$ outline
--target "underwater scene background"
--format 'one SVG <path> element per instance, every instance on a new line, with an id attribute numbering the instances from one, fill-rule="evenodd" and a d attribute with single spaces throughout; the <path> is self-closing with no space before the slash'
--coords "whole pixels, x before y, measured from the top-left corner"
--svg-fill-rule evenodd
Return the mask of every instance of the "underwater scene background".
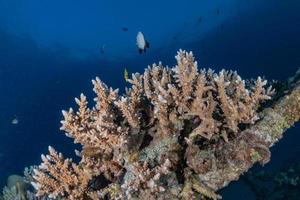
<path id="1" fill-rule="evenodd" d="M 0 0 L 0 158 L 0 187 L 5 186 L 7 177 L 12 174 L 22 174 L 25 167 L 40 164 L 40 153 L 46 153 L 49 144 L 68 157 L 76 159 L 73 141 L 65 136 L 60 130 L 61 110 L 74 106 L 74 97 L 78 97 L 83 92 L 91 100 L 94 96 L 91 86 L 91 80 L 97 76 L 108 85 L 114 88 L 120 88 L 121 94 L 128 85 L 124 79 L 124 68 L 130 73 L 138 72 L 142 73 L 147 66 L 160 61 L 165 65 L 172 66 L 176 63 L 174 56 L 179 49 L 193 51 L 200 68 L 209 67 L 217 71 L 224 69 L 237 70 L 242 77 L 247 79 L 261 75 L 270 80 L 284 80 L 295 73 L 300 65 L 300 0 L 274 0 L 270 1 L 252 0 L 172 1 L 95 1 L 84 1 L 56 0 L 50 1 L 28 0 Z M 256 166 L 238 181 L 219 191 L 224 199 L 260 199 L 266 199 L 260 190 L 268 191 L 268 182 L 264 189 L 258 188 L 254 185 L 263 179 L 259 175 L 265 178 L 272 175 L 261 175 L 262 171 L 277 174 L 290 167 L 296 168 L 293 172 L 288 171 L 286 176 L 300 177 L 300 139 L 298 123 L 284 135 L 283 139 L 271 149 L 272 154 L 271 161 L 264 166 Z M 151 45 L 144 54 L 139 54 L 135 39 L 138 31 L 142 31 Z M 299 186 L 298 177 L 293 184 Z"/>

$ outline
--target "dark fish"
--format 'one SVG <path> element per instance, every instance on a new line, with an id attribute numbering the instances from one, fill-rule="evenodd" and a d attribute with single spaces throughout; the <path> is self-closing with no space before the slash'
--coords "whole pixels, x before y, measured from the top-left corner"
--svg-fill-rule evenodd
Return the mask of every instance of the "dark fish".
<path id="1" fill-rule="evenodd" d="M 220 13 L 220 9 L 217 9 L 217 12 L 216 12 L 218 16 Z"/>
<path id="2" fill-rule="evenodd" d="M 104 48 L 105 50 L 105 45 L 102 45 L 100 52 L 102 54 L 104 54 L 105 53 Z"/>
<path id="3" fill-rule="evenodd" d="M 198 20 L 199 23 L 203 22 L 202 21 L 202 17 L 199 17 Z"/>
<path id="4" fill-rule="evenodd" d="M 127 32 L 128 30 L 128 28 L 126 27 L 122 27 L 122 31 Z"/>

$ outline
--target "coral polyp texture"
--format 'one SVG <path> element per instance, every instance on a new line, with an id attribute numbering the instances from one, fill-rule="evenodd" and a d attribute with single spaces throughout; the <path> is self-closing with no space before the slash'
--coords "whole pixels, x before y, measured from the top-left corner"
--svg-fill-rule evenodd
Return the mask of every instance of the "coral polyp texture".
<path id="1" fill-rule="evenodd" d="M 62 130 L 77 143 L 82 145 L 82 151 L 76 150 L 76 154 L 81 157 L 81 161 L 76 164 L 70 159 L 65 159 L 50 146 L 48 155 L 42 157 L 42 164 L 34 170 L 32 183 L 36 190 L 36 195 L 59 199 L 171 199 L 198 199 L 204 196 L 214 199 L 222 198 L 215 192 L 229 184 L 232 180 L 236 180 L 256 162 L 264 164 L 269 161 L 270 155 L 269 147 L 273 145 L 281 136 L 282 132 L 299 119 L 299 107 L 297 103 L 286 110 L 280 106 L 288 107 L 284 98 L 278 101 L 279 106 L 258 112 L 262 102 L 270 99 L 274 92 L 271 86 L 267 86 L 267 81 L 259 77 L 255 80 L 244 81 L 236 72 L 223 70 L 217 73 L 210 69 L 198 70 L 197 63 L 194 59 L 193 54 L 180 50 L 176 57 L 177 65 L 171 68 L 163 67 L 161 63 L 150 66 L 145 70 L 144 74 L 132 73 L 132 78 L 128 80 L 131 84 L 131 88 L 127 89 L 125 94 L 119 96 L 118 91 L 108 87 L 98 78 L 92 81 L 95 94 L 95 106 L 88 108 L 87 98 L 82 94 L 75 100 L 79 107 L 76 111 L 71 108 L 67 111 L 63 111 Z M 295 114 L 288 119 L 282 118 L 281 113 L 286 114 L 291 112 Z M 288 97 L 299 99 L 299 92 Z M 278 120 L 280 125 L 275 125 Z"/>

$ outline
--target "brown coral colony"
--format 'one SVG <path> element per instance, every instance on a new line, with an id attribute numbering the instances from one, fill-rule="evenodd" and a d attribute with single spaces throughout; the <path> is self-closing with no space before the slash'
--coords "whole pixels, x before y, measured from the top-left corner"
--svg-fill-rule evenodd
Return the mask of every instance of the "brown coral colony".
<path id="1" fill-rule="evenodd" d="M 200 150 L 209 144 L 213 149 L 219 143 L 229 143 L 234 138 L 239 137 L 239 132 L 249 125 L 255 123 L 259 118 L 257 110 L 262 102 L 271 98 L 274 91 L 271 86 L 266 88 L 267 81 L 259 77 L 255 81 L 245 82 L 236 72 L 223 70 L 217 73 L 210 69 L 199 70 L 192 53 L 180 50 L 176 57 L 177 65 L 171 68 L 163 67 L 161 63 L 150 66 L 146 69 L 143 75 L 135 73 L 129 81 L 133 86 L 123 95 L 118 95 L 118 91 L 108 87 L 98 78 L 92 81 L 96 95 L 94 107 L 88 108 L 86 98 L 82 93 L 76 102 L 80 108 L 76 111 L 72 109 L 63 112 L 62 130 L 77 143 L 82 144 L 82 151 L 77 153 L 81 158 L 80 164 L 75 164 L 69 159 L 65 159 L 51 147 L 49 155 L 42 157 L 43 162 L 35 172 L 33 184 L 38 195 L 66 199 L 142 199 L 182 199 L 204 195 L 217 200 L 219 195 L 214 194 L 214 189 L 205 185 L 205 180 L 200 181 L 197 176 L 206 172 L 215 165 L 209 155 Z M 256 160 L 258 150 L 253 147 L 249 155 Z M 105 180 L 106 184 L 96 184 L 100 181 Z M 240 161 L 246 156 L 241 155 Z M 196 155 L 201 159 L 195 160 Z"/>

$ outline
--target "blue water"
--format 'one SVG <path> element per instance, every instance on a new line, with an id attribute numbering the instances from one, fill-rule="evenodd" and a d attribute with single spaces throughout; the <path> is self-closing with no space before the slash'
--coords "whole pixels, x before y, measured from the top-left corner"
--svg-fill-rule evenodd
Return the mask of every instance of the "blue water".
<path id="1" fill-rule="evenodd" d="M 197 1 L 160 1 L 154 0 L 150 2 L 132 1 L 80 1 L 62 0 L 58 1 L 22 0 L 0 0 L 0 159 L 0 188 L 4 185 L 8 174 L 21 174 L 24 167 L 40 163 L 40 154 L 46 152 L 49 144 L 70 157 L 74 157 L 74 144 L 59 130 L 62 110 L 74 106 L 74 98 L 84 91 L 92 103 L 93 96 L 91 79 L 98 75 L 107 85 L 123 90 L 126 85 L 123 79 L 123 71 L 125 67 L 131 72 L 142 72 L 147 65 L 160 61 L 170 66 L 176 63 L 174 57 L 178 49 L 192 50 L 201 67 L 209 67 L 219 70 L 223 68 L 237 70 L 242 77 L 247 78 L 263 75 L 268 79 L 284 80 L 300 67 L 300 0 L 277 0 L 263 1 L 259 0 Z M 294 128 L 287 131 L 284 138 L 272 148 L 272 159 L 264 168 L 268 170 L 277 170 L 300 153 L 300 127 L 298 123 Z M 220 192 L 224 199 L 254 199 L 253 193 L 239 180 Z M 150 49 L 143 55 L 139 54 L 135 45 L 136 32 L 142 30 L 150 43 Z M 19 123 L 15 125 L 10 122 L 17 116 Z M 104 44 L 104 55 L 99 51 Z M 123 31 L 121 27 L 127 27 L 129 31 Z"/>

